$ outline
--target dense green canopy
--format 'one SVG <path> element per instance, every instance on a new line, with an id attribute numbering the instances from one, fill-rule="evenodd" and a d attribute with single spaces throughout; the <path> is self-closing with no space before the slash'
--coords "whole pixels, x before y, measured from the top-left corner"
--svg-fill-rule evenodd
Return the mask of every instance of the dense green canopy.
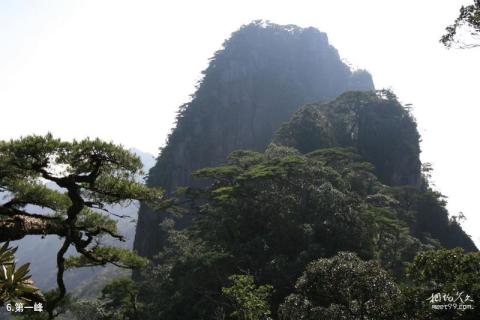
<path id="1" fill-rule="evenodd" d="M 279 306 L 285 301 L 285 309 L 292 299 L 287 297 L 295 291 L 294 284 L 311 261 L 321 258 L 334 257 L 339 251 L 355 252 L 358 256 L 346 255 L 333 258 L 332 265 L 345 258 L 358 268 L 360 283 L 344 283 L 346 292 L 366 290 L 377 281 L 369 276 L 382 278 L 390 296 L 388 301 L 381 296 L 371 298 L 378 305 L 369 307 L 364 316 L 376 314 L 378 319 L 389 319 L 389 315 L 399 312 L 393 305 L 397 298 L 402 302 L 399 286 L 393 281 L 406 282 L 405 268 L 419 252 L 441 248 L 444 240 L 422 230 L 426 212 L 430 208 L 432 216 L 426 219 L 443 219 L 444 205 L 439 195 L 429 190 L 422 191 L 411 187 L 392 187 L 382 184 L 374 174 L 375 168 L 350 148 L 333 148 L 321 149 L 304 155 L 292 148 L 271 144 L 265 153 L 239 151 L 232 153 L 227 164 L 197 171 L 195 175 L 213 182 L 206 188 L 184 188 L 184 198 L 190 201 L 190 207 L 194 212 L 194 224 L 181 232 L 172 228 L 173 220 L 162 225 L 169 234 L 168 245 L 157 257 L 158 265 L 145 274 L 147 282 L 144 293 L 154 319 L 211 319 L 212 314 L 240 314 L 238 303 L 233 303 L 222 294 L 229 285 L 231 275 L 252 275 L 256 284 L 272 286 L 273 290 L 269 299 L 273 318 L 277 318 Z M 320 286 L 331 286 L 341 291 L 338 284 L 327 282 Z M 364 266 L 359 258 L 376 261 Z M 344 312 L 342 308 L 327 309 L 328 312 Z M 362 274 L 363 270 L 375 270 L 374 274 Z M 447 218 L 447 226 L 456 225 Z"/>

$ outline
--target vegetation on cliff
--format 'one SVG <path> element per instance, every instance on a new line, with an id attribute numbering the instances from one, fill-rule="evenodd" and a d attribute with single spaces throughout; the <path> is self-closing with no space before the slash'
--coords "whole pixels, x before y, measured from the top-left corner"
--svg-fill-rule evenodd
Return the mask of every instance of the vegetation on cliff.
<path id="1" fill-rule="evenodd" d="M 446 29 L 446 33 L 441 37 L 440 42 L 444 44 L 447 48 L 456 47 L 464 49 L 467 48 L 474 48 L 480 46 L 480 0 L 474 0 L 473 4 L 461 7 L 459 15 L 452 25 L 448 26 Z"/>
<path id="2" fill-rule="evenodd" d="M 150 172 L 148 185 L 161 187 L 172 193 L 177 187 L 198 186 L 203 183 L 191 177 L 195 170 L 224 163 L 231 152 L 240 149 L 264 151 L 276 130 L 303 104 L 330 100 L 349 90 L 374 90 L 373 81 L 366 71 L 352 71 L 340 58 L 337 50 L 329 44 L 326 34 L 312 28 L 302 28 L 292 25 L 284 26 L 258 21 L 244 26 L 233 34 L 213 56 L 191 101 L 182 106 L 179 111 L 176 124 L 159 156 L 157 163 Z M 158 228 L 163 216 L 141 207 L 134 248 L 142 255 L 153 257 L 162 247 L 167 235 Z M 190 220 L 185 218 L 177 222 L 177 227 L 187 226 Z"/>
<path id="3" fill-rule="evenodd" d="M 447 213 L 445 197 L 430 187 L 428 177 L 421 171 L 419 136 L 413 116 L 401 105 L 391 91 L 361 91 L 374 88 L 367 72 L 353 73 L 339 59 L 335 49 L 329 46 L 325 35 L 314 29 L 255 23 L 240 28 L 212 60 L 191 102 L 180 108 L 177 125 L 150 174 L 149 185 L 163 185 L 183 205 L 170 215 L 142 207 L 135 246 L 154 261 L 142 270 L 142 276 L 133 281 L 127 278 L 118 278 L 104 288 L 98 300 L 63 300 L 64 319 L 134 319 L 190 320 L 190 319 L 233 320 L 478 319 L 480 317 L 480 254 L 457 220 Z M 78 159 L 78 146 L 63 144 L 67 154 L 54 153 L 54 158 L 66 161 L 76 169 L 71 179 L 82 179 L 76 188 L 67 184 L 70 180 L 57 180 L 73 193 L 79 188 L 86 189 L 87 195 L 97 191 L 95 160 L 88 151 L 87 158 Z M 106 148 L 120 156 L 120 183 L 107 184 L 122 194 L 155 196 L 162 194 L 140 187 L 129 178 L 136 169 L 136 161 L 121 150 Z M 59 229 L 67 244 L 73 243 L 77 249 L 88 240 L 89 228 L 79 230 L 76 224 L 67 224 L 68 233 Z M 21 190 L 10 191 L 43 206 L 45 200 L 62 205 L 65 195 L 39 189 L 40 198 L 28 198 Z M 94 253 L 103 256 L 103 263 L 123 255 L 94 246 Z M 83 255 L 69 260 L 70 265 L 87 265 L 96 262 L 80 249 Z M 98 199 L 108 203 L 123 200 L 102 189 Z M 108 183 L 116 166 L 107 161 L 106 177 L 98 175 Z M 44 172 L 35 172 L 36 158 L 24 161 L 36 177 Z M 446 311 L 433 306 L 456 302 Z M 110 223 L 93 215 L 95 225 Z M 81 231 L 87 234 L 87 240 L 71 232 Z M 42 316 L 25 315 L 23 319 L 43 319 Z M 92 183 L 81 182 L 94 175 Z M 60 142 L 47 140 L 55 148 Z M 18 173 L 6 170 L 5 177 Z M 114 236 L 112 228 L 103 231 Z M 5 162 L 15 169 L 15 162 Z M 341 94 L 348 89 L 359 89 Z"/>
<path id="4" fill-rule="evenodd" d="M 248 315 L 257 314 L 260 319 L 389 319 L 429 319 L 443 313 L 431 308 L 430 296 L 438 292 L 452 295 L 463 292 L 473 295 L 477 292 L 473 278 L 479 275 L 478 253 L 465 253 L 462 249 L 440 250 L 459 246 L 468 251 L 476 251 L 476 247 L 453 218 L 449 218 L 443 197 L 429 187 L 428 180 L 420 171 L 418 136 L 414 119 L 398 102 L 392 92 L 348 93 L 329 103 L 308 105 L 300 109 L 289 122 L 282 126 L 265 152 L 235 150 L 224 165 L 196 170 L 195 177 L 211 182 L 204 186 L 182 189 L 183 198 L 189 205 L 189 213 L 194 222 L 184 230 L 176 230 L 173 220 L 164 221 L 163 228 L 168 235 L 164 249 L 156 256 L 156 264 L 145 275 L 143 294 L 152 319 L 250 319 Z M 455 312 L 462 319 L 472 319 L 479 315 L 476 308 Z M 233 286 L 242 297 L 236 300 L 224 294 Z M 417 183 L 404 185 L 391 178 L 403 176 Z M 441 263 L 438 256 L 454 257 L 451 262 Z M 265 288 L 262 295 L 253 294 L 260 288 Z M 451 278 L 440 275 L 455 274 Z"/>
<path id="5" fill-rule="evenodd" d="M 329 103 L 310 104 L 303 107 L 294 114 L 291 120 L 282 126 L 275 136 L 274 143 L 292 147 L 303 153 L 307 153 L 319 149 L 339 146 L 346 147 L 352 147 L 369 162 L 375 166 L 376 173 L 382 182 L 389 185 L 409 185 L 416 186 L 420 185 L 421 172 L 419 136 L 413 116 L 397 102 L 395 95 L 388 91 L 379 91 L 375 92 L 352 92 L 346 93 Z"/>
<path id="6" fill-rule="evenodd" d="M 471 251 L 477 250 L 469 237 L 465 235 L 456 221 L 450 221 L 445 207 L 446 202 L 443 196 L 429 187 L 427 179 L 422 174 L 420 158 L 419 136 L 415 120 L 408 110 L 401 105 L 394 94 L 389 91 L 384 90 L 375 92 L 349 92 L 328 103 L 309 104 L 299 109 L 288 123 L 283 124 L 274 137 L 273 143 L 294 148 L 305 154 L 318 149 L 336 147 L 349 147 L 373 165 L 375 174 L 382 183 L 394 187 L 395 192 L 402 201 L 403 210 L 419 212 L 408 222 L 415 237 L 422 239 L 425 235 L 429 235 L 441 242 L 447 248 L 461 247 Z M 332 158 L 332 163 L 339 160 Z"/>

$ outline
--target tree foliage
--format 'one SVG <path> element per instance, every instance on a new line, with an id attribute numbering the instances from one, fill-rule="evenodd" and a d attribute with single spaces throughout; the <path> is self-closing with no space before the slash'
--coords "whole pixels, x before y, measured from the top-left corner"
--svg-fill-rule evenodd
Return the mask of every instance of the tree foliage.
<path id="1" fill-rule="evenodd" d="M 350 148 L 332 148 L 322 149 L 303 155 L 293 148 L 271 144 L 265 152 L 239 151 L 232 153 L 227 164 L 196 171 L 195 176 L 212 181 L 207 187 L 183 189 L 185 200 L 193 211 L 193 225 L 179 232 L 170 222 L 163 225 L 169 237 L 165 247 L 157 257 L 157 266 L 153 266 L 145 275 L 146 286 L 143 295 L 153 318 L 172 319 L 207 319 L 213 314 L 219 314 L 218 319 L 234 317 L 228 312 L 231 301 L 222 294 L 222 289 L 230 286 L 229 276 L 250 273 L 259 286 L 270 285 L 274 288 L 271 297 L 272 317 L 277 319 L 277 309 L 287 296 L 293 292 L 295 282 L 310 262 L 320 258 L 330 257 L 342 251 L 354 252 L 362 259 L 376 261 L 399 280 L 405 278 L 404 269 L 419 251 L 441 247 L 428 237 L 418 238 L 413 235 L 419 214 L 418 197 L 411 197 L 412 205 L 407 206 L 399 187 L 393 188 L 382 184 L 375 176 L 373 166 L 365 161 Z"/>
<path id="2" fill-rule="evenodd" d="M 234 283 L 231 286 L 222 288 L 222 293 L 229 298 L 234 306 L 233 311 L 230 315 L 233 319 L 244 320 L 271 320 L 271 312 L 268 300 L 273 287 L 269 285 L 256 286 L 254 282 L 253 276 L 247 275 L 233 275 L 228 278 Z"/>
<path id="3" fill-rule="evenodd" d="M 327 320 L 334 319 L 356 320 L 369 319 L 393 319 L 396 311 L 396 305 L 400 295 L 400 290 L 391 277 L 374 261 L 362 261 L 356 254 L 341 252 L 329 259 L 323 258 L 310 263 L 301 277 L 297 280 L 295 293 L 288 296 L 280 308 L 280 320 L 318 320 L 323 319 Z"/>
<path id="4" fill-rule="evenodd" d="M 410 283 L 405 289 L 406 301 L 406 310 L 410 317 L 421 320 L 425 319 L 460 319 L 471 320 L 480 318 L 480 253 L 466 253 L 460 248 L 447 250 L 429 251 L 420 253 L 408 267 L 407 272 Z M 471 305 L 474 309 L 469 309 L 453 308 L 445 310 L 436 310 L 431 307 L 434 303 L 441 304 Z M 444 298 L 447 296 L 454 299 Z"/>
<path id="5" fill-rule="evenodd" d="M 120 240 L 124 240 L 122 235 L 117 233 L 116 222 L 112 217 L 115 213 L 109 211 L 107 205 L 115 204 L 126 205 L 135 200 L 140 200 L 162 209 L 170 204 L 165 198 L 161 189 L 149 188 L 135 180 L 141 172 L 142 165 L 139 158 L 120 146 L 98 140 L 87 139 L 80 141 L 67 142 L 59 140 L 49 134 L 45 136 L 29 136 L 14 140 L 0 142 L 0 189 L 4 194 L 4 202 L 0 204 L 0 241 L 18 240 L 27 235 L 57 235 L 63 239 L 63 244 L 57 254 L 57 274 L 58 296 L 50 301 L 47 307 L 50 317 L 54 316 L 54 308 L 62 300 L 66 292 L 63 276 L 66 266 L 79 267 L 112 263 L 118 266 L 129 268 L 145 265 L 145 260 L 126 250 L 113 247 L 106 247 L 101 244 L 102 237 L 110 237 Z M 69 247 L 74 247 L 80 256 L 71 258 L 67 263 L 64 256 Z M 57 189 L 50 189 L 44 182 L 56 183 Z M 42 209 L 44 213 L 38 213 L 38 208 Z"/>
<path id="6" fill-rule="evenodd" d="M 472 48 L 480 46 L 480 0 L 474 0 L 473 5 L 463 6 L 460 9 L 460 13 L 454 23 L 446 28 L 446 34 L 441 37 L 440 42 L 444 44 L 448 48 L 454 47 L 463 48 Z"/>
<path id="7" fill-rule="evenodd" d="M 140 315 L 142 311 L 145 312 L 145 310 L 141 310 L 143 305 L 138 301 L 139 287 L 132 279 L 125 277 L 115 279 L 106 286 L 102 291 L 102 295 L 100 299 L 102 306 L 105 311 L 109 315 L 108 319 L 115 320 L 129 319 L 130 320 L 142 319 Z"/>
<path id="8" fill-rule="evenodd" d="M 319 149 L 339 147 L 352 148 L 367 161 L 374 165 L 376 175 L 384 183 L 390 185 L 419 185 L 421 164 L 419 158 L 420 151 L 419 142 L 419 136 L 414 118 L 398 101 L 396 97 L 390 90 L 380 90 L 368 92 L 346 92 L 331 102 L 309 104 L 302 107 L 295 113 L 290 120 L 282 125 L 274 137 L 274 143 L 295 148 L 302 153 L 308 153 Z"/>
<path id="9" fill-rule="evenodd" d="M 5 243 L 0 249 L 0 304 L 4 304 L 6 302 L 16 302 L 20 301 L 25 302 L 33 302 L 45 301 L 44 298 L 39 289 L 34 286 L 30 276 L 28 275 L 29 271 L 29 263 L 25 264 L 17 268 L 15 263 L 15 259 L 14 255 L 17 249 L 18 248 L 10 248 L 8 243 Z"/>
<path id="10" fill-rule="evenodd" d="M 388 90 L 369 93 L 349 93 L 330 103 L 303 107 L 283 128 L 263 153 L 244 150 L 232 152 L 225 164 L 196 170 L 197 186 L 178 190 L 186 209 L 184 213 L 192 223 L 182 231 L 175 228 L 175 221 L 167 219 L 162 223 L 162 233 L 166 235 L 163 249 L 156 257 L 156 265 L 147 267 L 139 296 L 151 314 L 144 315 L 145 319 L 185 320 L 190 319 L 232 319 L 268 316 L 276 320 L 281 316 L 293 319 L 322 317 L 326 319 L 404 319 L 411 315 L 408 305 L 412 294 L 402 288 L 413 288 L 405 271 L 406 267 L 420 252 L 460 246 L 469 251 L 476 251 L 475 245 L 448 214 L 444 197 L 430 188 L 426 177 L 421 177 L 418 138 L 415 121 Z M 272 285 L 269 314 L 266 306 L 256 294 L 256 288 Z M 307 274 L 309 286 L 318 287 L 319 298 L 299 284 L 302 274 Z"/>
<path id="11" fill-rule="evenodd" d="M 373 90 L 374 86 L 370 74 L 364 70 L 353 71 L 341 60 L 336 49 L 330 45 L 326 34 L 312 28 L 303 28 L 292 25 L 283 26 L 265 21 L 255 21 L 241 27 L 223 44 L 223 48 L 214 54 L 191 100 L 179 108 L 176 126 L 172 131 L 162 149 L 156 164 L 151 170 L 148 183 L 153 186 L 161 186 L 171 193 L 178 187 L 199 186 L 200 182 L 192 177 L 192 172 L 207 166 L 223 163 L 231 152 L 238 149 L 263 151 L 271 141 L 272 136 L 281 124 L 289 119 L 291 115 L 300 106 L 311 101 L 327 101 L 348 90 Z M 161 249 L 167 237 L 157 226 L 165 215 L 158 215 L 143 207 L 140 211 L 138 232 L 136 236 L 135 247 L 142 255 L 153 256 Z M 186 217 L 178 221 L 177 227 L 182 228 L 190 223 Z"/>

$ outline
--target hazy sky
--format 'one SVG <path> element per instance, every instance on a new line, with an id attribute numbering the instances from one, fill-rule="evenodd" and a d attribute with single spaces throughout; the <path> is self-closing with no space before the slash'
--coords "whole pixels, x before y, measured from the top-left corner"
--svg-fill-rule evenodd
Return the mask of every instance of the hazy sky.
<path id="1" fill-rule="evenodd" d="M 367 69 L 372 75 L 377 88 L 392 88 L 403 103 L 412 103 L 422 137 L 422 160 L 434 164 L 433 178 L 438 189 L 449 197 L 449 207 L 452 213 L 463 211 L 467 218 L 464 227 L 480 246 L 480 214 L 477 203 L 480 155 L 478 151 L 480 48 L 469 50 L 447 50 L 437 42 L 446 26 L 454 20 L 461 5 L 470 3 L 462 0 L 344 1 L 264 1 L 160 1 L 78 0 L 38 1 L 0 0 L 0 139 L 16 138 L 31 133 L 42 134 L 49 131 L 63 139 L 99 137 L 156 154 L 171 129 L 177 107 L 188 100 L 208 60 L 230 34 L 244 24 L 257 19 L 267 19 L 280 24 L 296 24 L 304 27 L 313 26 L 327 33 L 331 42 L 339 51 L 341 57 L 358 67 Z"/>

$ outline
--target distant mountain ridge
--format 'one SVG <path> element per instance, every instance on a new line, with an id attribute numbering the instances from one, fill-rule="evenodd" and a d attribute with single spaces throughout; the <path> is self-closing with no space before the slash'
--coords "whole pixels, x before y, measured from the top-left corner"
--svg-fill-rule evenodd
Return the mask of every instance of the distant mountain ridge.
<path id="1" fill-rule="evenodd" d="M 314 28 L 302 28 L 292 25 L 283 26 L 267 22 L 257 21 L 240 28 L 223 44 L 223 48 L 215 53 L 191 102 L 181 106 L 177 119 L 177 123 L 159 157 L 155 166 L 151 169 L 148 181 L 149 186 L 161 186 L 171 193 L 176 187 L 199 185 L 190 175 L 194 170 L 204 167 L 217 165 L 225 161 L 229 153 L 238 149 L 246 149 L 263 151 L 270 142 L 275 131 L 302 105 L 313 102 L 328 101 L 347 91 L 366 91 L 375 89 L 369 72 L 363 71 L 354 72 L 342 61 L 336 49 L 329 44 L 327 35 Z M 159 225 L 163 217 L 143 206 L 140 211 L 134 247 L 141 255 L 152 256 L 160 250 L 165 237 Z M 179 227 L 188 224 L 188 219 L 176 222 Z"/>

